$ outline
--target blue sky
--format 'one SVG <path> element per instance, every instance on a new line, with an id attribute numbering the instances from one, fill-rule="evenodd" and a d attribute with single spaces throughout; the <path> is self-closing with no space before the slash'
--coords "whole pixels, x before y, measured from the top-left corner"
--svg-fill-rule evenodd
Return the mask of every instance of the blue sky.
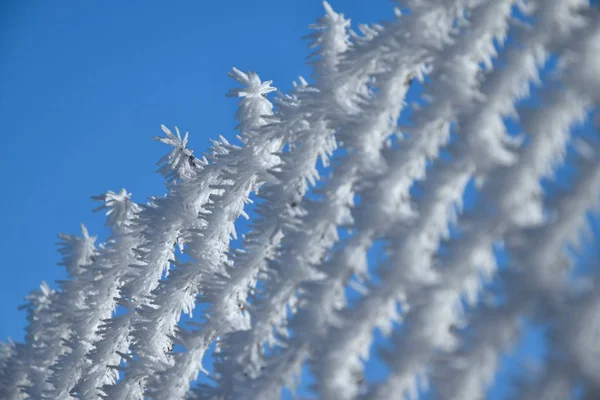
<path id="1" fill-rule="evenodd" d="M 95 206 L 90 196 L 124 188 L 133 193 L 134 201 L 143 202 L 147 196 L 165 194 L 162 178 L 154 173 L 156 161 L 167 151 L 167 147 L 150 139 L 160 133 L 160 124 L 190 132 L 190 146 L 198 154 L 208 148 L 209 140 L 221 134 L 230 139 L 234 137 L 236 101 L 225 97 L 225 93 L 237 84 L 226 75 L 232 66 L 258 72 L 261 78 L 273 80 L 275 86 L 287 92 L 296 77 L 311 75 L 304 59 L 309 52 L 302 37 L 309 32 L 308 27 L 322 13 L 321 0 L 199 1 L 89 1 L 67 0 L 44 2 L 24 0 L 4 0 L 0 5 L 0 115 L 4 137 L 0 150 L 0 176 L 3 186 L 0 207 L 4 215 L 0 232 L 0 252 L 3 262 L 0 283 L 0 340 L 23 340 L 26 314 L 18 309 L 25 295 L 44 280 L 51 284 L 65 276 L 55 246 L 58 232 L 78 233 L 82 221 L 92 233 L 105 237 L 104 216 L 90 212 Z M 353 23 L 375 22 L 393 17 L 392 7 L 388 0 L 330 0 L 333 7 L 351 18 Z M 533 337 L 525 347 L 530 350 L 539 345 Z"/>

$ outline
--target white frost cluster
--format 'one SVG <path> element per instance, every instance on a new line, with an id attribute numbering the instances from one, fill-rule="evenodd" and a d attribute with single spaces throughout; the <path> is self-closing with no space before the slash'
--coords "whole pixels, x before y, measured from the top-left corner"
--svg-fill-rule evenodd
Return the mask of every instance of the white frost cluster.
<path id="1" fill-rule="evenodd" d="M 54 291 L 45 283 L 26 297 L 27 329 L 24 343 L 0 343 L 0 399 L 278 399 L 284 387 L 294 391 L 307 368 L 315 378 L 309 389 L 324 400 L 413 399 L 433 393 L 444 399 L 467 400 L 485 398 L 500 368 L 500 360 L 524 335 L 524 322 L 545 327 L 548 354 L 513 383 L 517 398 L 566 399 L 578 390 L 591 399 L 600 397 L 600 265 L 579 255 L 599 237 L 589 224 L 600 203 L 600 136 L 594 123 L 600 112 L 600 11 L 587 0 L 409 0 L 400 2 L 394 21 L 351 29 L 351 21 L 324 2 L 325 14 L 309 27 L 313 83 L 301 77 L 290 94 L 268 95 L 277 89 L 254 73 L 233 68 L 229 74 L 238 84 L 226 94 L 238 100 L 238 145 L 220 137 L 206 154 L 197 157 L 188 146 L 188 134 L 162 126 L 163 136 L 154 138 L 172 148 L 158 163 L 168 194 L 137 205 L 125 189 L 94 197 L 106 214 L 110 235 L 100 246 L 82 224 L 82 235 L 60 235 L 59 250 L 67 276 Z M 237 220 L 251 217 L 250 227 L 235 248 Z M 375 380 L 369 370 L 371 360 L 384 361 L 388 370 Z M 193 385 L 201 373 L 210 377 L 210 384 Z M 194 313 L 193 323 L 182 325 L 181 316 Z M 207 363 L 210 347 L 216 347 L 211 365 Z"/>

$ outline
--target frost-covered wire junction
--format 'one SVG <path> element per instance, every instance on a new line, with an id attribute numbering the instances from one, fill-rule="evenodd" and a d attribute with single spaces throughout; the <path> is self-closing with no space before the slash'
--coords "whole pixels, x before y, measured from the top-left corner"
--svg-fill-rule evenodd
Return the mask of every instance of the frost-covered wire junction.
<path id="1" fill-rule="evenodd" d="M 201 157 L 187 147 L 188 136 L 163 126 L 159 140 L 173 148 L 159 163 L 168 193 L 136 205 L 126 190 L 95 197 L 106 214 L 111 236 L 100 246 L 84 227 L 81 236 L 61 235 L 60 250 L 68 277 L 54 291 L 45 284 L 25 298 L 29 324 L 24 343 L 2 344 L 0 356 L 0 399 L 279 399 L 284 391 L 302 388 L 302 395 L 329 400 L 433 398 L 464 400 L 485 398 L 494 383 L 504 355 L 511 352 L 531 326 L 541 328 L 548 351 L 532 365 L 522 365 L 511 387 L 515 399 L 600 399 L 600 261 L 581 256 L 600 243 L 592 212 L 597 211 L 600 189 L 600 10 L 587 0 L 406 0 L 397 8 L 395 21 L 351 29 L 349 20 L 324 3 L 325 14 L 309 27 L 314 74 L 310 83 L 301 77 L 290 94 L 281 93 L 253 72 L 230 71 L 237 84 L 227 95 L 239 99 L 237 144 L 222 137 Z M 251 218 L 250 228 L 237 245 L 235 223 L 241 217 Z M 179 323 L 183 314 L 190 314 L 200 304 L 201 316 L 189 324 Z M 369 368 L 377 363 L 384 364 L 375 375 Z"/>

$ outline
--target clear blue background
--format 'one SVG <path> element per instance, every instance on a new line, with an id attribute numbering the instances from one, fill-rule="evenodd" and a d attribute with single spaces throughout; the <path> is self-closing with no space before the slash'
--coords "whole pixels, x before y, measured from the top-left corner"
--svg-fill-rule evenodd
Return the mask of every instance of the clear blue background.
<path id="1" fill-rule="evenodd" d="M 0 4 L 0 121 L 3 139 L 0 145 L 0 209 L 3 215 L 0 231 L 0 340 L 24 338 L 25 314 L 17 309 L 26 294 L 44 280 L 52 284 L 65 276 L 55 247 L 57 232 L 78 233 L 81 221 L 102 240 L 106 235 L 103 215 L 90 213 L 95 206 L 89 196 L 123 188 L 133 193 L 134 201 L 143 202 L 147 196 L 164 194 L 163 179 L 154 173 L 156 161 L 167 151 L 166 146 L 152 141 L 150 137 L 160 134 L 160 124 L 191 131 L 190 146 L 197 154 L 208 148 L 209 139 L 221 134 L 232 140 L 234 136 L 236 101 L 223 96 L 236 83 L 226 75 L 232 66 L 258 72 L 262 79 L 274 79 L 274 85 L 286 92 L 299 74 L 309 78 L 311 70 L 305 63 L 307 26 L 323 13 L 320 0 L 136 1 L 93 1 L 65 0 L 46 2 L 23 0 L 2 0 Z M 333 8 L 351 18 L 354 25 L 393 18 L 392 5 L 386 0 L 331 0 Z M 539 335 L 532 334 L 516 353 L 541 352 Z M 508 362 L 503 375 L 510 374 L 512 364 Z M 506 389 L 498 386 L 493 392 L 498 395 Z"/>

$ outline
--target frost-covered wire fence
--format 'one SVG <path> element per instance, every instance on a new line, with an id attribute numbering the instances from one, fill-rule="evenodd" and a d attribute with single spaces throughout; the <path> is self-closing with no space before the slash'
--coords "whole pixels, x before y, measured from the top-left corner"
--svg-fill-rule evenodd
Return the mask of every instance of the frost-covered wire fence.
<path id="1" fill-rule="evenodd" d="M 300 385 L 319 398 L 335 400 L 416 398 L 429 392 L 443 399 L 484 399 L 500 367 L 500 358 L 514 347 L 530 323 L 544 328 L 549 351 L 515 386 L 517 398 L 566 399 L 578 392 L 592 399 L 600 394 L 600 295 L 598 263 L 580 256 L 598 243 L 598 232 L 590 227 L 600 194 L 600 146 L 598 108 L 600 100 L 600 11 L 587 0 L 405 0 L 391 23 L 350 28 L 350 21 L 324 3 L 325 13 L 311 28 L 313 83 L 301 78 L 291 94 L 278 93 L 272 104 L 267 93 L 277 90 L 255 73 L 233 69 L 230 75 L 241 85 L 227 95 L 239 99 L 237 145 L 221 137 L 205 156 L 197 157 L 187 146 L 188 135 L 163 127 L 164 137 L 155 138 L 173 148 L 159 163 L 169 192 L 144 204 L 135 204 L 125 190 L 94 197 L 106 212 L 110 237 L 100 246 L 84 227 L 82 236 L 61 235 L 60 250 L 68 276 L 54 291 L 45 284 L 25 298 L 29 324 L 24 343 L 2 343 L 0 355 L 0 399 L 145 399 L 275 399 Z M 251 218 L 250 228 L 236 248 L 238 218 Z M 200 320 L 184 325 L 179 319 L 202 305 Z M 386 365 L 376 377 L 368 370 L 374 360 Z M 200 374 L 210 383 L 194 384 Z M 308 388 L 301 378 L 315 380 Z"/>

